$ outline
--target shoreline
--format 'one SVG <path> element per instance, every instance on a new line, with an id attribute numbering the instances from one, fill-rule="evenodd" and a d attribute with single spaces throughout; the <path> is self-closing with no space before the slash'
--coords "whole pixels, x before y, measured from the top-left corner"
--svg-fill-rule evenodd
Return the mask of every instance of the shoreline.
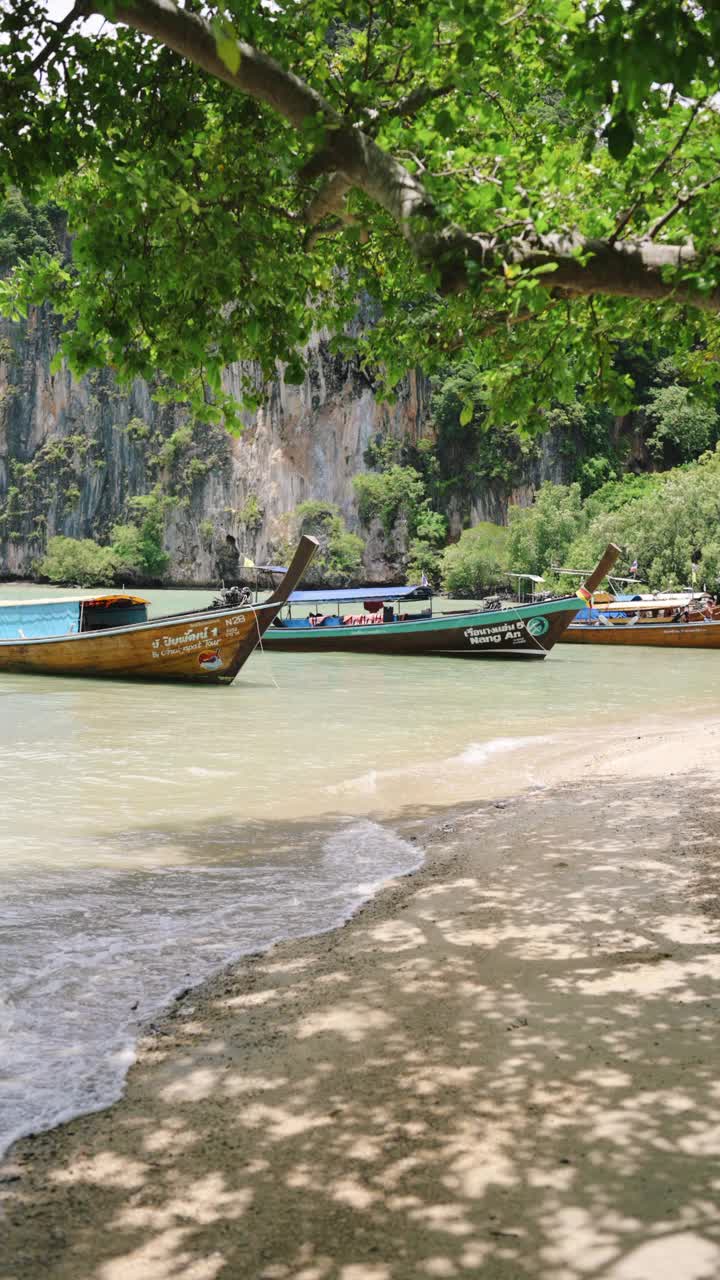
<path id="1" fill-rule="evenodd" d="M 716 912 L 717 874 L 709 854 L 716 839 L 713 805 L 720 721 L 707 717 L 664 734 L 627 732 L 578 759 L 556 759 L 542 784 L 512 796 L 395 818 L 391 828 L 425 849 L 425 864 L 382 889 L 343 926 L 245 959 L 180 998 L 142 1041 L 119 1103 L 13 1145 L 0 1176 L 12 1279 L 163 1280 L 170 1276 L 403 1280 L 425 1275 L 564 1278 L 586 1275 L 588 1250 L 608 1259 L 593 1276 L 656 1280 L 660 1227 L 652 1195 L 623 1226 L 628 1187 L 611 1212 L 608 1187 L 599 1196 L 603 1226 L 571 1193 L 581 1165 L 573 1106 L 610 1147 L 623 1186 L 632 1160 L 663 1164 L 673 1118 L 667 1090 L 689 1087 L 687 1066 L 670 1086 L 686 1004 L 695 1023 L 693 1072 L 709 1129 L 711 1062 L 700 1053 L 719 1014 L 709 980 L 720 975 Z M 714 1275 L 720 1265 L 714 1230 L 694 1238 L 691 1224 L 676 1265 L 697 1280 Z M 659 1020 L 673 1027 L 671 1064 L 644 1060 L 644 1043 Z M 651 1093 L 663 1115 L 652 1123 L 652 1152 L 636 1125 Z M 536 1199 L 558 1221 L 563 1247 L 541 1238 Z M 527 1147 L 527 1126 L 538 1120 L 555 1156 Z M 623 1240 L 639 1233 L 638 1221 L 648 1229 L 631 1270 Z M 526 1103 L 518 1112 L 509 1061 L 515 1061 Z M 592 1022 L 599 1045 L 580 1044 L 595 999 Z M 632 1015 L 615 1011 L 619 998 L 635 1007 Z"/>

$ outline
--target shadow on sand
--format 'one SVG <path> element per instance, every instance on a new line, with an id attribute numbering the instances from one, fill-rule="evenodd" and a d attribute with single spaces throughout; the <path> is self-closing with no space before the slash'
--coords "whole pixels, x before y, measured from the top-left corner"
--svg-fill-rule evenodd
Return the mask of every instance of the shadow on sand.
<path id="1" fill-rule="evenodd" d="M 349 926 L 322 937 L 280 946 L 182 999 L 149 1042 L 120 1105 L 16 1146 L 10 1166 L 2 1276 L 56 1280 L 411 1280 L 477 1276 L 503 1280 L 712 1280 L 720 1274 L 720 1148 L 718 884 L 712 786 L 679 779 L 666 782 L 577 786 L 417 822 L 413 829 L 436 857 L 415 877 L 389 888 Z"/>

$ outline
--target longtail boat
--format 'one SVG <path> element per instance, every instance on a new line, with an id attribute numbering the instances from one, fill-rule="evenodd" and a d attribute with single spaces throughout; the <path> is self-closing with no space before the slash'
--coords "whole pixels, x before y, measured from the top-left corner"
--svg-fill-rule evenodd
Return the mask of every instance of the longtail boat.
<path id="1" fill-rule="evenodd" d="M 594 598 L 588 608 L 581 610 L 562 637 L 562 642 L 622 646 L 720 649 L 720 617 L 710 598 L 705 593 L 679 592 L 653 595 L 622 596 Z"/>
<path id="2" fill-rule="evenodd" d="M 528 604 L 494 601 L 488 607 L 433 614 L 432 592 L 426 587 L 387 588 L 368 587 L 336 591 L 298 591 L 289 596 L 287 616 L 278 616 L 263 638 L 264 649 L 297 652 L 330 652 L 417 655 L 437 655 L 472 658 L 518 658 L 543 659 L 565 631 L 585 599 L 597 587 L 619 554 L 612 543 L 578 595 Z M 364 612 L 341 612 L 346 607 L 360 602 Z M 420 602 L 424 607 L 419 611 L 405 612 L 407 604 Z M 332 611 L 323 614 L 316 606 L 328 604 Z M 292 616 L 293 607 L 303 610 L 303 616 Z"/>
<path id="3" fill-rule="evenodd" d="M 0 603 L 0 672 L 131 678 L 230 684 L 301 579 L 318 545 L 314 538 L 302 537 L 289 569 L 270 598 L 261 604 L 220 607 L 147 620 L 147 601 L 140 597 L 102 592 L 90 599 L 59 597 L 48 600 Z"/>

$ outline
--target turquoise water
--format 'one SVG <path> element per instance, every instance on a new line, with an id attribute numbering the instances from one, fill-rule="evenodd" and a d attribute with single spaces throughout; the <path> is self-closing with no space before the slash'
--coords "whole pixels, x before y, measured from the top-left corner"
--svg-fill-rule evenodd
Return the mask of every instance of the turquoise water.
<path id="1" fill-rule="evenodd" d="M 558 646 L 542 664 L 500 664 L 442 659 L 255 653 L 231 688 L 171 686 L 0 675 L 0 890 L 3 902 L 0 943 L 0 1113 L 5 1139 L 110 1101 L 120 1091 L 138 1027 L 166 1004 L 174 992 L 208 975 L 233 957 L 268 946 L 278 938 L 327 929 L 346 917 L 385 877 L 415 868 L 420 854 L 394 827 L 402 815 L 540 782 L 543 759 L 569 742 L 602 741 L 623 724 L 716 712 L 720 706 L 720 659 L 716 653 Z M 208 604 L 211 592 L 152 592 L 153 613 Z M 3 599 L 53 593 L 17 586 L 1 589 Z"/>

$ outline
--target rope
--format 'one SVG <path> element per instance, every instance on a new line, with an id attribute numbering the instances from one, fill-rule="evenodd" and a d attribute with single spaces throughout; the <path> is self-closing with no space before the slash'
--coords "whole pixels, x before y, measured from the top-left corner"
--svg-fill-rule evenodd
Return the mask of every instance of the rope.
<path id="1" fill-rule="evenodd" d="M 535 635 L 528 629 L 527 620 L 523 619 L 518 613 L 517 618 L 523 625 L 525 632 L 541 651 L 546 654 L 548 652 Z M 511 601 L 510 606 L 510 611 L 517 613 L 517 608 Z"/>
<path id="2" fill-rule="evenodd" d="M 258 636 L 258 643 L 260 650 L 263 655 L 265 654 L 262 638 L 259 626 L 259 621 L 256 609 L 253 605 L 252 608 L 253 615 L 255 619 Z M 272 668 L 272 659 L 270 659 L 270 674 L 272 682 L 276 690 L 279 692 L 280 688 L 274 676 Z"/>

